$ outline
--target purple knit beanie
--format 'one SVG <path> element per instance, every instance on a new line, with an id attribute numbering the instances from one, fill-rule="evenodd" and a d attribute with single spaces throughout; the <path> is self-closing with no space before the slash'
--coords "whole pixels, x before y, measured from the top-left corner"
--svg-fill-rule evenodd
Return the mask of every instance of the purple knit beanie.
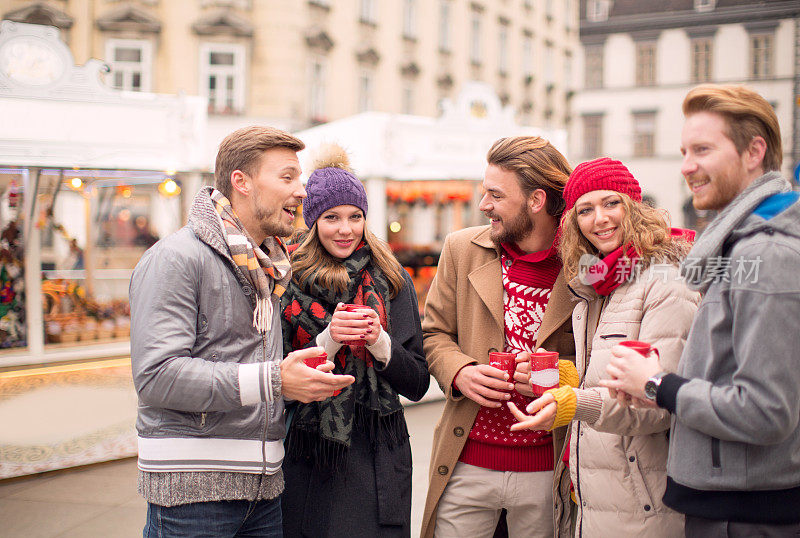
<path id="1" fill-rule="evenodd" d="M 595 190 L 609 190 L 625 194 L 637 202 L 641 202 L 642 198 L 640 185 L 625 165 L 619 161 L 605 157 L 582 163 L 575 167 L 567 182 L 563 192 L 563 196 L 566 203 L 566 210 L 571 209 L 582 195 Z"/>
<path id="2" fill-rule="evenodd" d="M 315 161 L 314 168 L 306 185 L 307 196 L 303 201 L 303 218 L 310 228 L 324 212 L 334 207 L 342 205 L 352 205 L 361 209 L 366 217 L 368 207 L 366 193 L 362 184 L 355 176 L 350 169 L 347 154 L 342 148 L 336 145 L 327 146 Z"/>

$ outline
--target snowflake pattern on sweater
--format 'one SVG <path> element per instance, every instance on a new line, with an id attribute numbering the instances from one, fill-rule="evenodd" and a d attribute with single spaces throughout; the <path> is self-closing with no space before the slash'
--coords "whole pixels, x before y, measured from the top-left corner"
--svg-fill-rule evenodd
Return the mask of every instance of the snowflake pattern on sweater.
<path id="1" fill-rule="evenodd" d="M 502 279 L 504 290 L 504 319 L 506 343 L 504 351 L 514 353 L 535 351 L 536 345 L 536 337 L 560 264 L 553 270 L 546 271 L 547 275 L 542 280 L 549 282 L 549 287 L 534 286 L 512 281 L 509 277 L 509 268 L 513 262 L 513 258 L 504 252 L 501 256 Z M 509 429 L 516 421 L 507 406 L 496 408 L 481 407 L 469 435 L 469 439 L 487 444 L 522 447 L 538 446 L 551 442 L 551 433 L 545 430 L 525 430 L 513 432 Z M 516 390 L 512 392 L 511 399 L 520 409 L 524 409 L 533 399 L 520 394 Z"/>

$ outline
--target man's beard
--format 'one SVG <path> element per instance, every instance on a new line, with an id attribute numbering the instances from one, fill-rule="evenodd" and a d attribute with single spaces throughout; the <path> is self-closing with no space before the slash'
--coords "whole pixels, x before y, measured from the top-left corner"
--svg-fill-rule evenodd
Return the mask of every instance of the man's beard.
<path id="1" fill-rule="evenodd" d="M 510 220 L 502 220 L 502 230 L 496 234 L 491 232 L 490 238 L 498 246 L 502 243 L 510 244 L 511 243 L 518 243 L 525 239 L 534 229 L 534 225 L 527 212 L 524 203 L 518 213 Z M 491 218 L 496 215 L 490 213 L 486 215 Z"/>
<path id="2" fill-rule="evenodd" d="M 276 210 L 265 207 L 261 202 L 261 194 L 257 193 L 253 200 L 254 204 L 253 211 L 262 233 L 268 237 L 272 236 L 287 237 L 291 235 L 294 229 L 291 224 L 283 224 L 280 219 L 280 213 L 283 209 Z"/>

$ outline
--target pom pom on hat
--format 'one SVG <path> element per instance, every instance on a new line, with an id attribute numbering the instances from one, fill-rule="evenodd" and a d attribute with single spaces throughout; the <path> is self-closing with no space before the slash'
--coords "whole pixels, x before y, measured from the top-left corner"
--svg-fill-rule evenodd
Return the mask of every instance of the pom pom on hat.
<path id="1" fill-rule="evenodd" d="M 306 224 L 310 227 L 326 211 L 334 207 L 342 205 L 352 205 L 361 209 L 366 217 L 368 207 L 366 192 L 361 182 L 356 178 L 351 169 L 348 156 L 344 149 L 335 144 L 330 144 L 321 148 L 313 163 L 313 170 L 306 185 L 307 196 L 303 201 L 303 214 Z"/>
<path id="2" fill-rule="evenodd" d="M 582 195 L 595 190 L 609 190 L 625 194 L 637 202 L 641 202 L 642 198 L 640 185 L 625 165 L 619 161 L 605 157 L 582 163 L 575 168 L 569 178 L 563 192 L 567 210 L 571 209 Z"/>

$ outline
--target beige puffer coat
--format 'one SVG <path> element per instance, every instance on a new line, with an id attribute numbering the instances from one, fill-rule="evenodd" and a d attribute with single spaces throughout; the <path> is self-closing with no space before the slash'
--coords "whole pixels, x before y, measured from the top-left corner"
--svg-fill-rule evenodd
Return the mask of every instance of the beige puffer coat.
<path id="1" fill-rule="evenodd" d="M 677 266 L 662 264 L 649 267 L 635 280 L 621 284 L 610 296 L 604 298 L 576 278 L 569 285 L 579 300 L 572 317 L 576 348 L 576 363 L 581 379 L 576 414 L 571 426 L 569 468 L 578 504 L 578 514 L 575 535 L 583 537 L 632 536 L 663 537 L 684 536 L 683 516 L 666 507 L 661 500 L 665 489 L 670 417 L 667 411 L 660 409 L 634 409 L 619 404 L 611 398 L 607 389 L 598 386 L 599 379 L 607 378 L 606 366 L 611 355 L 610 348 L 623 340 L 641 340 L 653 344 L 659 351 L 661 364 L 665 370 L 675 371 L 700 298 L 698 293 L 690 291 L 678 277 Z M 554 498 L 556 506 L 558 536 L 568 536 L 569 525 L 568 481 L 555 484 Z"/>

